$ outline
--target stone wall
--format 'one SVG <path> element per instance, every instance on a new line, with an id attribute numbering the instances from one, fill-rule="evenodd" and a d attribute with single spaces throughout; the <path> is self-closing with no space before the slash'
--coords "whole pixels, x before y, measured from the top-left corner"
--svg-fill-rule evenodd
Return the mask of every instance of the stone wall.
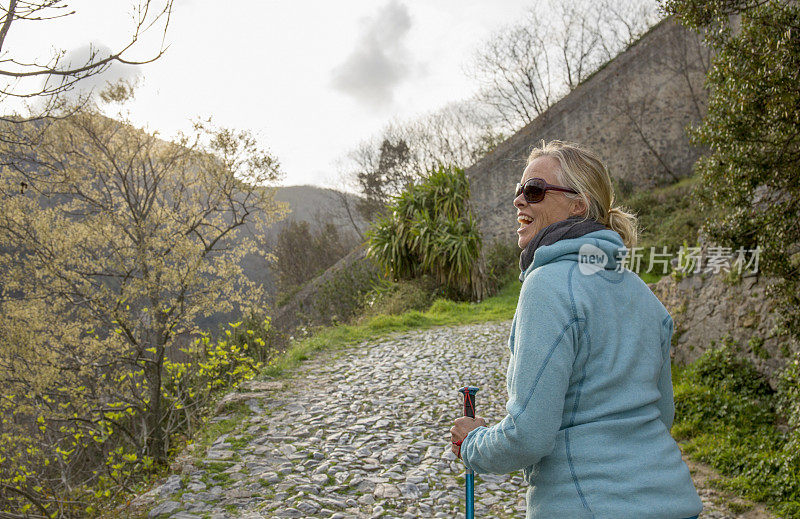
<path id="1" fill-rule="evenodd" d="M 667 275 L 656 283 L 649 286 L 671 314 L 675 325 L 672 355 L 677 364 L 685 364 L 694 361 L 713 343 L 719 344 L 725 336 L 732 338 L 740 349 L 740 355 L 752 361 L 758 370 L 767 376 L 774 386 L 776 376 L 785 365 L 789 354 L 798 350 L 798 344 L 785 335 L 780 334 L 779 325 L 780 319 L 765 292 L 772 279 L 757 275 L 744 276 L 738 284 L 727 281 L 726 275 L 706 273 L 688 276 L 678 281 Z"/>
<path id="2" fill-rule="evenodd" d="M 648 187 L 666 180 L 690 175 L 693 164 L 702 151 L 691 146 L 686 136 L 685 127 L 700 120 L 706 111 L 707 94 L 703 86 L 710 53 L 695 34 L 667 18 L 655 26 L 637 42 L 587 79 L 543 114 L 466 171 L 471 183 L 472 202 L 487 241 L 502 240 L 516 241 L 516 213 L 512 204 L 514 186 L 519 181 L 530 149 L 542 139 L 575 141 L 593 149 L 603 158 L 612 176 L 622 185 L 630 187 Z"/>

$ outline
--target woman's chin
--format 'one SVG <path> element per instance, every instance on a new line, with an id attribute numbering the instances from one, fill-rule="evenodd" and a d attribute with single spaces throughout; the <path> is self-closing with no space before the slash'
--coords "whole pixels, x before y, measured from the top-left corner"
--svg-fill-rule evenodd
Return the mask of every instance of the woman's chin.
<path id="1" fill-rule="evenodd" d="M 525 228 L 518 232 L 518 245 L 522 250 L 526 247 L 537 233 L 537 231 L 534 224 L 532 223 Z"/>

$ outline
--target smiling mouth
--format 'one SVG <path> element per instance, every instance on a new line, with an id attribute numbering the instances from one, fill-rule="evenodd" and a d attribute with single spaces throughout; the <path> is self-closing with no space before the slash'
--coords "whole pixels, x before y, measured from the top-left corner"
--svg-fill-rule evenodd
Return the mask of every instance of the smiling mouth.
<path id="1" fill-rule="evenodd" d="M 525 215 L 519 215 L 518 217 L 518 221 L 520 224 L 518 231 L 522 231 L 524 229 L 533 222 L 533 219 Z"/>

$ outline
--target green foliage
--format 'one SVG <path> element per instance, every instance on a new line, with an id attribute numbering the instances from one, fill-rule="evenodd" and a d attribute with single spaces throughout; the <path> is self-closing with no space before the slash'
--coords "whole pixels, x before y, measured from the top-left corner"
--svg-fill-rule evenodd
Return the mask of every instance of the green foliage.
<path id="1" fill-rule="evenodd" d="M 491 294 L 495 293 L 499 287 L 503 286 L 512 279 L 517 280 L 520 273 L 519 264 L 521 251 L 516 244 L 510 244 L 500 241 L 496 241 L 484 249 L 484 256 L 487 291 Z"/>
<path id="2" fill-rule="evenodd" d="M 652 189 L 645 189 L 634 192 L 623 199 L 624 204 L 637 215 L 641 229 L 640 245 L 647 248 L 653 246 L 659 249 L 665 246 L 671 251 L 677 251 L 684 241 L 694 242 L 703 217 L 691 195 L 698 180 L 694 177 L 690 177 L 676 183 Z"/>
<path id="3" fill-rule="evenodd" d="M 159 468 L 146 452 L 146 446 L 134 433 L 147 411 L 148 399 L 140 407 L 131 401 L 106 399 L 102 408 L 96 408 L 89 397 L 93 388 L 85 386 L 59 386 L 57 379 L 52 386 L 44 388 L 38 394 L 25 390 L 22 384 L 12 384 L 0 399 L 0 499 L 4 504 L 4 511 L 23 513 L 37 510 L 46 516 L 61 517 L 94 516 L 124 496 L 127 489 Z M 219 340 L 213 342 L 206 334 L 181 350 L 185 361 L 165 359 L 162 367 L 159 403 L 168 426 L 167 450 L 171 453 L 200 425 L 211 401 L 221 392 L 255 376 L 261 365 L 250 356 L 250 344 L 257 344 L 259 338 L 241 328 L 241 323 L 232 323 Z M 142 372 L 130 373 L 120 371 L 101 374 L 101 382 L 117 387 L 131 386 L 142 395 L 150 395 L 149 382 Z M 243 337 L 254 337 L 249 345 Z"/>
<path id="4" fill-rule="evenodd" d="M 781 374 L 778 385 L 778 403 L 780 412 L 787 420 L 789 427 L 797 433 L 800 429 L 800 352 L 796 352 L 793 357 L 787 364 L 787 366 Z"/>
<path id="5" fill-rule="evenodd" d="M 370 258 L 366 258 L 337 271 L 320 286 L 313 305 L 313 311 L 318 317 L 317 321 L 326 324 L 333 324 L 347 322 L 360 313 L 367 303 L 367 296 L 383 279 L 379 270 Z"/>
<path id="6" fill-rule="evenodd" d="M 797 87 L 797 72 L 800 68 L 800 46 L 797 32 L 800 25 L 800 4 L 779 0 L 756 1 L 742 0 L 668 0 L 664 7 L 688 25 L 706 30 L 706 39 L 716 52 L 707 79 L 710 91 L 707 115 L 700 126 L 689 131 L 692 143 L 710 149 L 711 153 L 701 158 L 695 167 L 700 177 L 696 192 L 703 212 L 711 216 L 703 225 L 704 232 L 716 243 L 732 247 L 761 248 L 759 271 L 778 280 L 769 294 L 785 318 L 787 328 L 794 337 L 800 337 L 800 248 L 800 161 L 797 156 L 800 145 L 800 91 Z M 742 14 L 739 30 L 733 30 L 726 15 L 732 13 Z"/>
<path id="7" fill-rule="evenodd" d="M 246 352 L 247 356 L 260 363 L 267 363 L 275 354 L 275 347 L 278 342 L 278 332 L 272 327 L 270 316 L 251 314 L 234 323 L 228 323 L 227 328 L 221 327 L 220 334 L 225 335 L 230 342 Z"/>
<path id="8" fill-rule="evenodd" d="M 359 320 L 365 319 L 379 315 L 397 315 L 412 310 L 424 311 L 429 308 L 435 299 L 444 295 L 432 276 L 425 275 L 415 279 L 397 281 L 385 280 L 366 295 L 366 305 Z"/>
<path id="9" fill-rule="evenodd" d="M 796 417 L 798 370 L 791 368 L 784 373 L 785 382 L 776 393 L 748 361 L 737 357 L 732 343 L 726 339 L 722 344 L 706 351 L 703 356 L 689 367 L 673 367 L 673 381 L 675 392 L 676 421 L 671 432 L 676 439 L 685 440 L 684 449 L 690 456 L 710 464 L 725 476 L 719 484 L 750 499 L 766 502 L 783 517 L 800 518 L 800 459 L 797 428 L 783 429 L 777 426 L 787 409 L 793 409 Z"/>
<path id="10" fill-rule="evenodd" d="M 762 337 L 754 336 L 748 341 L 748 345 L 753 353 L 758 357 L 765 360 L 771 358 L 769 353 L 764 346 L 764 340 Z"/>
<path id="11" fill-rule="evenodd" d="M 696 242 L 697 233 L 704 216 L 690 195 L 697 182 L 695 178 L 687 178 L 673 184 L 629 193 L 622 201 L 638 216 L 641 233 L 638 247 L 642 247 L 642 260 L 639 275 L 648 282 L 654 282 L 664 275 L 663 267 L 656 263 L 650 273 L 645 272 L 649 266 L 651 257 L 651 247 L 658 253 L 663 253 L 665 249 L 671 259 L 683 245 Z M 668 264 L 666 275 L 674 270 Z"/>
<path id="12" fill-rule="evenodd" d="M 389 207 L 390 213 L 380 218 L 369 231 L 369 253 L 393 279 L 411 279 L 426 274 L 432 275 L 451 297 L 480 299 L 484 292 L 485 281 L 480 260 L 481 240 L 476 221 L 469 208 L 469 183 L 462 169 L 440 167 L 430 172 L 420 183 L 411 186 L 394 200 L 393 204 Z"/>
<path id="13" fill-rule="evenodd" d="M 312 229 L 306 221 L 288 220 L 282 227 L 278 235 L 274 251 L 276 259 L 274 266 L 280 291 L 284 293 L 291 292 L 322 272 L 350 252 L 354 245 L 351 241 L 340 235 L 336 226 L 323 215 L 317 215 L 321 222 Z"/>
<path id="14" fill-rule="evenodd" d="M 765 379 L 749 361 L 737 355 L 738 349 L 734 343 L 726 336 L 719 345 L 706 351 L 702 357 L 695 362 L 692 368 L 694 374 L 720 390 L 756 399 L 769 397 L 773 392 Z"/>
<path id="15" fill-rule="evenodd" d="M 714 26 L 718 30 L 723 30 L 728 22 L 728 16 L 754 7 L 765 2 L 758 0 L 663 0 L 661 8 L 669 14 L 673 14 L 685 25 L 697 29 Z"/>

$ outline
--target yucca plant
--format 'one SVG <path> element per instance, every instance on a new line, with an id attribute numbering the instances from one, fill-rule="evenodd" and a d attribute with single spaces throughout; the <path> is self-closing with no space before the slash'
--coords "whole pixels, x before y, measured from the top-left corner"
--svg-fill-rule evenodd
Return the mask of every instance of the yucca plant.
<path id="1" fill-rule="evenodd" d="M 441 166 L 429 172 L 419 183 L 413 185 L 393 199 L 387 215 L 377 220 L 368 232 L 369 253 L 385 270 L 387 275 L 395 279 L 409 279 L 431 274 L 452 297 L 480 299 L 484 296 L 485 281 L 480 256 L 482 242 L 477 223 L 469 208 L 469 183 L 463 170 L 453 167 Z"/>

